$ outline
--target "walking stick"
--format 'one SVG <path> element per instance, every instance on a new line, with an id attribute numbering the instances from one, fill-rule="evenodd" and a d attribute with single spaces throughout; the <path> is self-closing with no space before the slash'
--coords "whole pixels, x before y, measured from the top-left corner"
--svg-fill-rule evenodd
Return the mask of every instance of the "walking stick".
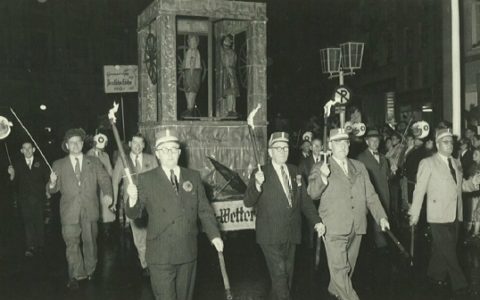
<path id="1" fill-rule="evenodd" d="M 410 265 L 413 266 L 414 262 L 413 263 L 414 255 L 414 251 L 415 233 L 415 227 L 413 224 L 411 227 L 411 235 L 410 252 Z"/>
<path id="2" fill-rule="evenodd" d="M 10 108 L 10 110 L 21 126 L 25 131 L 30 138 L 34 144 L 36 148 L 39 152 L 41 156 L 52 173 L 53 173 L 53 170 L 51 166 L 48 162 L 45 156 L 38 145 L 35 140 L 30 133 L 23 123 L 12 108 Z"/>
<path id="3" fill-rule="evenodd" d="M 389 236 L 400 251 L 403 256 L 407 258 L 410 256 L 408 252 L 406 251 L 404 247 L 399 241 L 393 234 L 390 230 L 386 230 L 387 235 Z"/>
<path id="4" fill-rule="evenodd" d="M 321 248 L 322 239 L 325 244 L 325 237 L 322 235 L 317 237 L 317 242 L 315 256 L 315 270 L 318 271 L 320 262 Z"/>
<path id="5" fill-rule="evenodd" d="M 12 163 L 8 148 L 7 144 L 5 141 L 4 144 L 7 156 L 9 163 L 9 165 L 12 165 Z"/>
<path id="6" fill-rule="evenodd" d="M 226 269 L 225 262 L 223 254 L 223 252 L 218 252 L 218 255 L 221 272 L 224 284 L 225 292 L 225 296 L 227 300 L 232 300 L 233 298 L 230 288 L 230 284 L 228 276 Z"/>

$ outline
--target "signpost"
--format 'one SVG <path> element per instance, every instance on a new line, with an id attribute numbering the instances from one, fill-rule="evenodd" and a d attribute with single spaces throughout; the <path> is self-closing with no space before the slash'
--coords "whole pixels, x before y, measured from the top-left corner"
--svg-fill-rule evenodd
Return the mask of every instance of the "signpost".
<path id="1" fill-rule="evenodd" d="M 222 231 L 232 231 L 248 229 L 255 229 L 255 219 L 256 217 L 254 209 L 245 207 L 242 200 L 236 200 L 232 201 L 222 201 L 212 202 L 211 204 L 214 210 L 215 215 L 218 222 Z"/>
<path id="2" fill-rule="evenodd" d="M 104 65 L 104 88 L 106 94 L 113 93 L 121 93 L 138 92 L 138 65 Z M 122 114 L 122 121 L 123 139 L 126 139 L 125 132 L 125 125 L 123 96 L 120 94 L 120 99 Z"/>

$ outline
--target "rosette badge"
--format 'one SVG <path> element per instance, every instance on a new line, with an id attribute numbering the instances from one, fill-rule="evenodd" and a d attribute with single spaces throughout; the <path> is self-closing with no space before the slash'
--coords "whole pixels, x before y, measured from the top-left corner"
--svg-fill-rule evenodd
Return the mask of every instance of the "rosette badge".
<path id="1" fill-rule="evenodd" d="M 185 181 L 182 186 L 185 191 L 187 192 L 191 192 L 193 189 L 193 184 L 189 181 Z"/>

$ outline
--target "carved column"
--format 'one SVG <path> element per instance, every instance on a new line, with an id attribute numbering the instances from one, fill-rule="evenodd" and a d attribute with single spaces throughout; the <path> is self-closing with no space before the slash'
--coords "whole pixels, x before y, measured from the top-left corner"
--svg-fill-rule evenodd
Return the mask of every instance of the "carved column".
<path id="1" fill-rule="evenodd" d="M 159 79 L 159 86 L 158 97 L 161 108 L 158 113 L 159 113 L 159 122 L 172 121 L 176 121 L 177 117 L 176 88 L 177 90 L 176 81 L 176 22 L 175 15 L 165 15 L 161 14 L 158 18 L 158 25 L 157 30 L 159 38 L 158 40 L 159 50 L 159 60 L 160 62 L 158 71 Z"/>
<path id="2" fill-rule="evenodd" d="M 267 60 L 266 49 L 267 44 L 266 33 L 266 21 L 251 21 L 247 30 L 247 51 L 248 91 L 247 89 L 248 97 L 248 111 L 250 111 L 256 107 L 258 103 L 262 104 L 262 109 L 256 114 L 256 119 L 263 121 L 267 120 L 266 110 L 267 96 L 267 87 L 266 64 Z"/>
<path id="3" fill-rule="evenodd" d="M 152 23 L 152 26 L 143 27 L 138 33 L 137 40 L 139 49 L 138 54 L 139 76 L 139 123 L 148 122 L 157 122 L 157 84 L 153 83 L 152 82 L 148 74 L 147 67 L 145 59 L 146 41 L 148 34 L 151 33 L 155 36 L 157 36 Z"/>

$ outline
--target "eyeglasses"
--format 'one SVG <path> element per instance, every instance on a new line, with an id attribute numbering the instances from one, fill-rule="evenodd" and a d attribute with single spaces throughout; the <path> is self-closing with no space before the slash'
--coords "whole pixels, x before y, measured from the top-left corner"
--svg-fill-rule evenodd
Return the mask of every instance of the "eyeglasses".
<path id="1" fill-rule="evenodd" d="M 277 151 L 278 152 L 287 152 L 289 151 L 289 147 L 287 146 L 283 146 L 285 147 L 271 147 L 271 149 L 273 149 Z"/>
<path id="2" fill-rule="evenodd" d="M 178 153 L 180 149 L 178 148 L 160 148 L 155 150 L 159 151 L 164 154 L 176 154 Z"/>

